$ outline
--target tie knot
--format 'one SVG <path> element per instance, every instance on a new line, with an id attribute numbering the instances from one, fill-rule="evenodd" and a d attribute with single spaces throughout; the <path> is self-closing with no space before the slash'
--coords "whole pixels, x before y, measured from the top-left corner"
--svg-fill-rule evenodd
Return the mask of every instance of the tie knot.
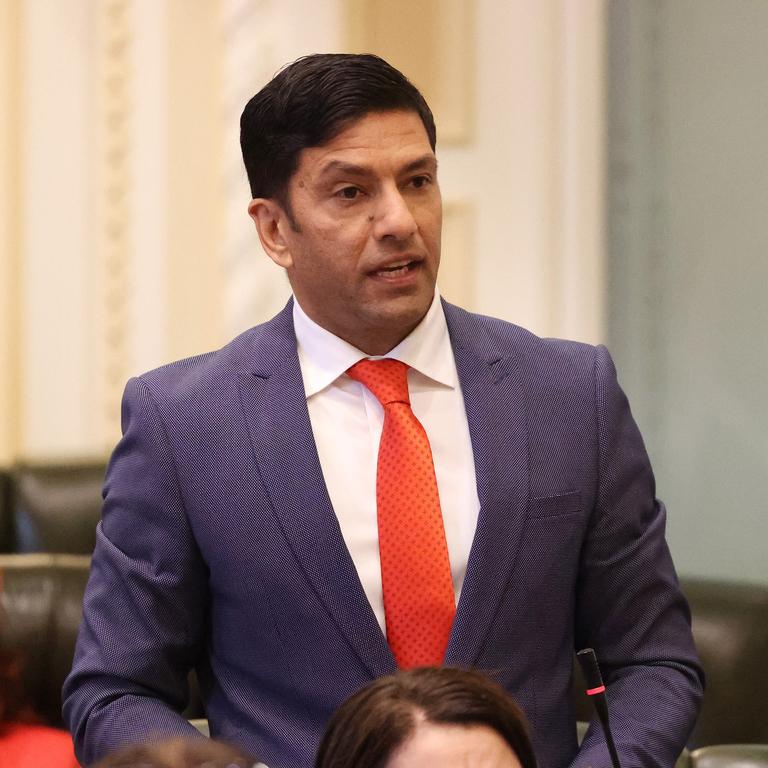
<path id="1" fill-rule="evenodd" d="M 383 406 L 395 402 L 401 402 L 410 405 L 407 378 L 408 365 L 393 359 L 385 358 L 376 360 L 364 359 L 349 368 L 347 374 L 367 387 L 380 402 Z"/>

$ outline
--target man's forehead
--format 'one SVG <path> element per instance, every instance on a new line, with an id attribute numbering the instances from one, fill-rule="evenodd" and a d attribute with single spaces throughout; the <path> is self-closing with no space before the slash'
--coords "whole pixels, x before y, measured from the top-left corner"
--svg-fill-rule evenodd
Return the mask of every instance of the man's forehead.
<path id="1" fill-rule="evenodd" d="M 434 170 L 438 164 L 419 114 L 410 110 L 371 111 L 352 121 L 348 121 L 343 128 L 322 144 L 305 148 L 300 152 L 299 165 L 308 170 L 312 166 L 312 175 L 326 175 L 340 172 L 355 173 L 370 171 L 374 165 L 384 161 L 394 164 L 402 172 L 423 168 L 429 170 Z"/>

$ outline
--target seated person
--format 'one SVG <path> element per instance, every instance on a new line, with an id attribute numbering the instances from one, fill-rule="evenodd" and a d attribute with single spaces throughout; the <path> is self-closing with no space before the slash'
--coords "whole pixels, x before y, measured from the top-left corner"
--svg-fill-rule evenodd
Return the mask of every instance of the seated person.
<path id="1" fill-rule="evenodd" d="M 349 698 L 334 714 L 327 726 L 316 759 L 315 768 L 422 768 L 427 765 L 445 768 L 477 764 L 487 768 L 536 768 L 536 760 L 523 714 L 509 695 L 499 686 L 478 672 L 453 668 L 419 668 L 380 678 Z"/>
<path id="2" fill-rule="evenodd" d="M 70 733 L 44 725 L 34 711 L 24 688 L 22 674 L 24 658 L 20 649 L 0 647 L 0 766 L 11 768 L 77 768 L 78 764 L 75 757 L 73 744 Z M 0 627 L 6 621 L 0 603 Z M 0 573 L 0 592 L 2 586 Z"/>
<path id="3" fill-rule="evenodd" d="M 97 763 L 91 768 L 253 768 L 258 762 L 240 750 L 227 744 L 209 739 L 188 737 L 167 739 L 153 743 L 128 746 L 111 754 Z"/>

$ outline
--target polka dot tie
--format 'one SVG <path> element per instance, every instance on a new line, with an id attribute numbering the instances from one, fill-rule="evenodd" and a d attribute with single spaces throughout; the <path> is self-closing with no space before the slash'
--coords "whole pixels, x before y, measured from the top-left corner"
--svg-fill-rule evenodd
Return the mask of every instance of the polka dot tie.
<path id="1" fill-rule="evenodd" d="M 394 359 L 364 359 L 350 368 L 347 375 L 366 386 L 384 407 L 384 420 L 377 463 L 377 513 L 384 607 L 388 640 L 399 668 L 442 665 L 455 611 L 455 598 L 432 455 L 427 435 L 411 409 L 407 381 L 407 365 Z"/>

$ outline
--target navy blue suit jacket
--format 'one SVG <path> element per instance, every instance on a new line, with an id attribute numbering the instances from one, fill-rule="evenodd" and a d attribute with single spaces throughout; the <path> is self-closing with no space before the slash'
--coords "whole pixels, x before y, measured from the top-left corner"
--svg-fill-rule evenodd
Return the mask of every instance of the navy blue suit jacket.
<path id="1" fill-rule="evenodd" d="M 184 704 L 186 670 L 196 665 L 213 735 L 244 746 L 273 768 L 310 766 L 323 726 L 337 704 L 374 678 L 395 671 L 395 662 L 364 593 L 329 500 L 313 438 L 300 372 L 290 304 L 274 319 L 247 332 L 217 352 L 175 363 L 130 381 L 123 402 L 123 436 L 108 467 L 103 510 L 73 668 L 64 689 L 64 711 L 82 760 L 88 763 L 116 746 L 157 733 L 185 733 L 190 728 L 177 712 Z M 519 327 L 444 305 L 469 423 L 481 509 L 445 663 L 485 669 L 516 697 L 530 720 L 542 768 L 610 765 L 599 728 L 591 729 L 578 753 L 570 695 L 573 648 L 595 647 L 608 685 L 615 736 L 624 767 L 673 764 L 694 722 L 703 684 L 690 634 L 689 616 L 664 539 L 665 510 L 655 497 L 653 476 L 643 444 L 605 348 L 538 338 Z"/>

